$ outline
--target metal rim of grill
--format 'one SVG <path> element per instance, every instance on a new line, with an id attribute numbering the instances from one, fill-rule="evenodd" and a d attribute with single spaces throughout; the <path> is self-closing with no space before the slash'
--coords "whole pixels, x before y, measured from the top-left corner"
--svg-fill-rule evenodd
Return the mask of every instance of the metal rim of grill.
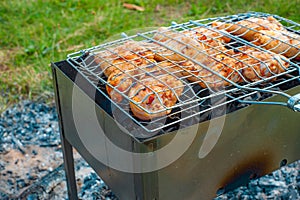
<path id="1" fill-rule="evenodd" d="M 237 70 L 226 64 L 223 65 L 230 68 L 244 80 L 240 83 L 233 82 L 227 77 L 220 75 L 218 71 L 215 71 L 199 62 L 195 59 L 184 54 L 177 50 L 171 48 L 163 42 L 153 39 L 153 35 L 157 33 L 156 30 L 125 37 L 118 40 L 70 54 L 69 53 L 67 61 L 75 68 L 103 95 L 110 100 L 113 106 L 119 109 L 122 113 L 136 124 L 147 132 L 152 133 L 190 118 L 199 116 L 204 113 L 233 102 L 247 103 L 268 104 L 290 106 L 284 102 L 264 102 L 252 100 L 248 101 L 245 98 L 260 92 L 281 95 L 289 99 L 291 96 L 279 90 L 278 87 L 287 83 L 300 80 L 299 72 L 300 72 L 299 62 L 292 59 L 282 58 L 290 65 L 287 69 L 279 62 L 280 66 L 284 68 L 284 72 L 274 73 L 262 60 L 256 60 L 260 63 L 264 64 L 272 75 L 268 77 L 261 77 L 252 66 L 247 64 L 243 68 L 252 68 L 260 80 L 250 81 L 242 74 L 240 69 Z M 206 88 L 200 88 L 197 81 L 193 82 L 187 81 L 187 77 L 177 76 L 178 71 L 170 71 L 166 70 L 166 73 L 175 77 L 184 83 L 184 90 L 179 98 L 176 94 L 175 89 L 167 86 L 167 90 L 171 90 L 176 96 L 178 100 L 174 106 L 167 107 L 163 104 L 165 110 L 173 110 L 174 112 L 162 117 L 151 120 L 151 124 L 157 123 L 157 126 L 146 126 L 144 122 L 133 117 L 128 107 L 128 102 L 131 102 L 149 114 L 165 111 L 161 110 L 154 112 L 147 110 L 138 103 L 134 101 L 124 93 L 118 90 L 117 86 L 113 86 L 108 83 L 103 71 L 99 70 L 99 65 L 95 64 L 95 57 L 99 56 L 99 52 L 108 52 L 112 54 L 116 54 L 113 49 L 114 48 L 130 41 L 140 41 L 159 44 L 161 48 L 154 50 L 147 47 L 145 48 L 157 54 L 161 51 L 170 50 L 179 55 L 208 71 L 211 76 L 219 77 L 217 81 L 224 81 L 229 83 L 229 85 L 221 89 L 210 88 L 210 83 L 205 81 L 205 77 L 197 77 L 199 81 L 206 84 Z M 274 15 L 255 12 L 251 12 L 236 15 L 203 19 L 180 24 L 173 23 L 168 30 L 183 36 L 183 31 L 190 30 L 192 33 L 196 27 L 203 27 L 222 35 L 231 39 L 230 43 L 222 43 L 229 51 L 221 51 L 217 48 L 213 46 L 209 47 L 220 53 L 235 59 L 237 58 L 227 53 L 231 50 L 237 50 L 240 46 L 245 45 L 251 47 L 257 51 L 274 55 L 271 51 L 243 39 L 239 36 L 234 35 L 211 26 L 211 22 L 221 22 L 232 23 L 252 17 L 266 17 L 271 16 L 278 20 L 289 31 L 295 34 L 299 34 L 300 25 L 290 20 Z M 109 85 L 112 89 L 120 94 L 126 101 L 119 103 L 112 101 L 104 89 L 105 85 Z M 187 116 L 178 118 L 166 124 L 160 124 L 160 121 L 166 121 L 166 118 L 172 118 L 184 111 L 189 112 Z M 146 57 L 138 54 L 130 49 L 126 49 L 131 53 L 143 59 L 159 68 L 158 63 L 154 63 Z M 120 55 L 116 55 L 122 58 L 126 62 L 130 63 L 145 73 L 147 72 L 143 67 L 136 66 L 133 60 L 127 60 Z M 140 75 L 132 75 L 126 74 L 138 84 L 144 82 L 137 77 Z M 179 63 L 169 59 L 160 62 L 170 62 L 178 68 L 185 70 Z M 206 52 L 197 50 L 199 54 L 205 54 L 210 58 L 216 60 L 215 55 L 208 55 Z M 150 73 L 146 74 L 159 82 L 160 77 L 154 74 Z M 221 99 L 212 106 L 208 102 L 212 98 Z M 177 38 L 172 38 L 163 32 L 159 33 L 173 41 Z M 198 40 L 198 42 L 207 45 L 206 41 Z M 186 44 L 187 48 L 194 48 L 192 45 Z M 213 37 L 208 39 L 216 40 L 219 38 Z M 190 71 L 188 76 L 195 76 Z M 291 47 L 299 49 L 296 45 Z M 108 63 L 112 61 L 103 59 Z M 285 40 L 280 42 L 287 44 Z M 240 95 L 234 95 L 237 91 Z M 245 64 L 243 60 L 237 60 L 240 61 Z M 275 77 L 277 81 L 272 81 Z M 253 31 L 257 31 L 256 30 L 249 28 Z M 300 54 L 300 49 L 297 55 Z M 160 69 L 165 71 L 165 68 Z"/>

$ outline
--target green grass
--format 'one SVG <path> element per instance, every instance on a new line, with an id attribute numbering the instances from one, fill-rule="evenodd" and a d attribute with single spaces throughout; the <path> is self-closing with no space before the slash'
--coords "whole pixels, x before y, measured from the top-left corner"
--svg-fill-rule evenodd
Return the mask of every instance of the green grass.
<path id="1" fill-rule="evenodd" d="M 176 0 L 154 0 L 150 1 L 134 0 L 121 1 L 93 0 L 72 1 L 62 0 L 5 0 L 0 2 L 0 110 L 3 110 L 9 104 L 17 101 L 22 98 L 28 98 L 35 99 L 41 97 L 51 101 L 53 98 L 50 62 L 62 60 L 66 58 L 67 54 L 81 49 L 90 47 L 102 43 L 107 39 L 122 32 L 133 32 L 129 30 L 135 29 L 144 30 L 141 28 L 163 26 L 170 25 L 171 21 L 183 22 L 192 19 L 199 19 L 214 16 L 232 14 L 250 11 L 258 11 L 272 13 L 300 22 L 300 0 L 289 1 L 283 0 L 266 0 L 262 1 L 256 0 L 233 0 L 229 1 L 215 0 L 188 1 Z M 145 11 L 141 12 L 124 9 L 122 5 L 123 2 L 136 4 L 145 7 Z"/>

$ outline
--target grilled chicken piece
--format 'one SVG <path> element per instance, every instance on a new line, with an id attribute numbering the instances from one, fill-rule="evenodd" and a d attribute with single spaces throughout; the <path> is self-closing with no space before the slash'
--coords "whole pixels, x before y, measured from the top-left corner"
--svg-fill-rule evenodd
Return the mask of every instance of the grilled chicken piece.
<path id="1" fill-rule="evenodd" d="M 263 30 L 284 31 L 285 31 L 285 29 L 281 23 L 277 21 L 274 17 L 270 16 L 266 18 L 262 18 L 252 17 L 233 23 L 214 22 L 213 21 L 212 26 L 216 28 L 221 30 L 225 30 L 230 33 L 234 35 L 236 35 L 249 41 L 251 41 L 255 40 L 255 35 L 258 31 Z"/>
<path id="2" fill-rule="evenodd" d="M 171 61 L 181 61 L 188 60 L 184 57 L 186 56 L 191 58 L 201 57 L 206 58 L 207 56 L 204 52 L 206 48 L 204 44 L 199 42 L 191 36 L 165 28 L 166 27 L 163 27 L 159 28 L 157 33 L 152 37 L 160 43 L 165 47 L 165 50 L 157 53 L 154 59 L 158 61 L 170 60 Z M 185 56 L 183 56 L 179 54 L 181 54 L 185 55 Z"/>
<path id="3" fill-rule="evenodd" d="M 153 50 L 162 48 L 156 44 L 143 42 L 133 41 L 129 41 L 121 45 L 95 54 L 95 63 L 99 65 L 105 76 L 109 77 L 110 74 L 116 70 L 122 71 L 126 71 L 131 70 L 146 63 L 151 63 L 154 58 L 154 54 Z"/>
<path id="4" fill-rule="evenodd" d="M 205 53 L 202 53 L 205 49 L 204 45 L 199 43 L 194 39 L 186 36 L 181 35 L 173 39 L 170 39 L 164 42 L 164 46 L 166 46 L 166 50 L 159 52 L 155 55 L 155 60 L 160 61 L 168 60 L 175 61 L 179 61 L 188 60 L 183 56 L 179 54 L 182 54 L 189 58 L 193 58 L 201 56 L 202 58 L 207 57 Z"/>
<path id="5" fill-rule="evenodd" d="M 141 79 L 146 76 L 154 76 L 159 75 L 165 73 L 171 73 L 172 71 L 171 67 L 175 66 L 171 62 L 165 61 L 157 63 L 157 62 L 154 61 L 150 64 L 146 65 L 142 65 L 138 67 L 136 73 L 139 78 L 140 79 Z"/>
<path id="6" fill-rule="evenodd" d="M 109 95 L 113 101 L 119 103 L 123 100 L 123 95 L 121 94 L 122 92 L 125 96 L 129 91 L 130 89 L 133 85 L 134 81 L 133 77 L 125 73 L 118 71 L 114 71 L 116 72 L 111 73 L 107 81 L 109 84 L 106 85 L 106 90 Z"/>
<path id="7" fill-rule="evenodd" d="M 233 50 L 228 50 L 223 44 L 230 41 L 230 38 L 226 37 L 220 33 L 216 31 L 201 27 L 196 28 L 179 33 L 165 28 L 161 29 L 162 33 L 158 32 L 154 37 L 154 39 L 158 40 L 168 46 L 192 58 L 196 63 L 183 58 L 183 57 L 168 51 L 169 55 L 160 56 L 157 60 L 163 60 L 168 59 L 174 61 L 179 65 L 175 69 L 179 71 L 181 75 L 185 77 L 190 81 L 199 83 L 203 87 L 219 87 L 228 85 L 230 84 L 215 74 L 217 73 L 235 82 L 240 81 L 241 77 L 238 73 L 238 68 L 242 67 L 238 61 L 223 54 L 222 52 L 226 52 L 228 54 L 233 54 Z M 205 66 L 215 72 L 212 72 L 200 66 Z M 188 38 L 188 42 L 184 41 Z M 220 60 L 221 58 L 224 63 Z"/>
<path id="8" fill-rule="evenodd" d="M 149 65 L 149 63 L 145 63 L 137 67 L 130 70 L 125 71 L 125 72 L 118 70 L 113 71 L 109 76 L 107 82 L 106 88 L 107 92 L 113 101 L 120 103 L 123 99 L 123 95 L 119 93 L 124 93 L 124 95 L 127 95 L 129 90 L 137 81 L 137 80 L 141 80 L 148 76 L 158 76 L 162 74 L 166 74 L 168 73 L 173 75 L 177 77 L 181 77 L 180 71 L 178 72 L 179 68 L 178 65 L 176 65 L 172 63 L 167 61 L 162 61 L 164 62 L 157 63 L 153 60 Z"/>
<path id="9" fill-rule="evenodd" d="M 239 48 L 240 52 L 234 55 L 228 56 L 223 54 L 219 54 L 214 57 L 214 61 L 209 64 L 205 65 L 207 68 L 198 65 L 190 61 L 184 62 L 180 64 L 183 68 L 185 70 L 183 74 L 189 81 L 195 82 L 199 83 L 201 87 L 205 88 L 207 87 L 214 88 L 218 88 L 231 85 L 232 84 L 224 79 L 225 78 L 235 83 L 239 83 L 245 81 L 249 81 L 254 82 L 266 78 L 270 77 L 283 72 L 288 68 L 289 64 L 288 62 L 284 61 L 284 56 L 257 50 L 248 46 L 244 46 Z M 206 69 L 209 68 L 210 70 Z"/>
<path id="10" fill-rule="evenodd" d="M 284 60 L 284 56 L 272 53 L 265 52 L 259 51 L 253 48 L 247 46 L 243 46 L 238 49 L 242 52 L 241 53 L 237 53 L 236 58 L 241 60 L 242 61 L 244 66 L 242 70 L 242 73 L 244 77 L 253 82 L 256 81 L 276 75 L 285 71 L 289 65 L 289 63 L 285 61 Z"/>
<path id="11" fill-rule="evenodd" d="M 182 62 L 173 62 L 167 61 L 163 61 L 158 63 L 157 64 L 156 68 L 157 66 L 163 73 L 167 73 L 171 74 L 176 77 L 180 78 L 180 77 L 184 76 L 184 72 L 185 72 L 184 68 L 179 64 Z"/>
<path id="12" fill-rule="evenodd" d="M 167 47 L 168 50 L 156 54 L 155 59 L 159 61 L 167 60 L 176 61 L 181 61 L 188 60 L 184 57 L 171 50 L 177 51 L 193 59 L 200 60 L 203 62 L 209 62 L 209 55 L 215 55 L 221 52 L 229 52 L 230 50 L 226 49 L 223 43 L 225 42 L 229 42 L 230 38 L 227 37 L 219 33 L 219 32 L 202 27 L 197 27 L 193 29 L 181 32 L 176 32 L 173 30 L 168 29 L 164 27 L 158 28 L 158 32 L 152 38 L 160 42 Z"/>
<path id="13" fill-rule="evenodd" d="M 255 44 L 260 46 L 273 52 L 276 53 L 280 54 L 292 59 L 300 60 L 300 36 L 296 34 L 287 31 L 283 31 L 279 32 L 268 30 L 262 30 L 258 32 L 260 33 L 255 34 L 254 39 L 255 37 Z"/>
<path id="14" fill-rule="evenodd" d="M 159 42 L 166 42 L 166 41 L 171 39 L 174 38 L 180 37 L 180 34 L 177 32 L 173 30 L 166 27 L 161 27 L 159 28 L 158 28 L 156 33 L 153 37 L 153 39 Z"/>
<path id="15" fill-rule="evenodd" d="M 116 59 L 114 60 L 113 60 L 109 63 L 104 63 L 100 64 L 101 69 L 103 70 L 105 75 L 108 77 L 115 72 L 124 72 L 133 71 L 137 66 L 137 64 L 133 61 L 126 61 L 122 59 Z"/>
<path id="16" fill-rule="evenodd" d="M 207 68 L 204 68 L 190 61 L 181 64 L 184 68 L 186 70 L 184 75 L 186 76 L 189 81 L 196 82 L 202 87 L 204 88 L 208 87 L 213 88 L 218 88 L 227 86 L 231 84 L 223 78 L 226 78 L 233 82 L 239 82 L 242 80 L 241 75 L 239 72 L 243 65 L 236 59 L 230 57 L 223 54 L 219 54 L 215 56 L 215 60 L 206 66 Z M 207 69 L 208 67 L 211 71 Z M 216 75 L 219 74 L 220 76 Z"/>
<path id="17" fill-rule="evenodd" d="M 236 35 L 249 41 L 253 42 L 253 43 L 271 51 L 285 56 L 292 59 L 300 60 L 300 36 L 296 34 L 292 33 L 285 29 L 283 25 L 273 17 L 271 16 L 265 18 L 257 18 L 253 17 L 239 21 L 235 23 L 231 23 L 213 22 L 212 26 L 217 28 L 221 30 L 225 30 L 234 35 Z"/>
<path id="18" fill-rule="evenodd" d="M 200 42 L 204 44 L 205 44 L 206 48 L 212 48 L 221 51 L 225 51 L 227 50 L 223 44 L 223 43 L 227 43 L 231 41 L 231 39 L 223 35 L 217 31 L 207 28 L 201 27 L 197 27 L 188 31 L 184 31 L 183 33 L 188 36 L 196 39 Z"/>
<path id="19" fill-rule="evenodd" d="M 171 107 L 175 105 L 179 97 L 183 91 L 184 85 L 181 80 L 180 80 L 174 76 L 167 74 L 161 74 L 155 78 L 150 76 L 147 76 L 142 79 L 135 85 L 130 89 L 128 97 L 131 98 L 130 105 L 131 110 L 136 117 L 142 120 L 150 120 L 154 118 L 165 116 L 171 112 Z"/>
<path id="20" fill-rule="evenodd" d="M 140 79 L 146 76 L 150 73 L 153 75 L 157 75 L 162 74 L 164 70 L 159 67 L 155 60 L 153 60 L 147 59 L 149 60 L 144 60 L 137 66 L 131 67 L 133 68 L 126 67 L 127 65 L 132 66 L 134 66 L 127 63 L 121 63 L 124 64 L 119 66 L 116 68 L 110 68 L 114 70 L 115 71 L 111 71 L 110 75 L 108 77 L 106 88 L 107 92 L 113 101 L 120 103 L 123 99 L 123 95 L 119 93 L 124 93 L 124 95 L 128 94 L 130 87 L 132 87 L 134 83 L 135 85 L 136 80 Z M 119 69 L 123 69 L 122 71 Z"/>
<path id="21" fill-rule="evenodd" d="M 213 70 L 217 72 L 224 77 L 231 81 L 235 83 L 238 83 L 242 81 L 240 70 L 243 66 L 243 65 L 240 61 L 240 60 L 228 56 L 224 54 L 220 54 L 215 57 L 217 61 L 217 64 L 212 67 L 212 71 Z M 214 83 L 213 85 L 214 87 L 227 86 L 231 85 L 231 83 L 226 81 L 227 80 L 222 80 L 222 81 Z M 217 80 L 220 79 L 218 76 Z"/>

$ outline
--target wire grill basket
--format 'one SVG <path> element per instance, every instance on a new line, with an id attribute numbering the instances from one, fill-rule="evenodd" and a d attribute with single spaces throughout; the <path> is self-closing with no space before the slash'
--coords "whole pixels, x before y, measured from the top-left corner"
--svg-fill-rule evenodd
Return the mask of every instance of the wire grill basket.
<path id="1" fill-rule="evenodd" d="M 300 25 L 290 20 L 275 15 L 253 12 L 248 13 L 204 19 L 180 24 L 173 22 L 172 26 L 130 36 L 123 34 L 124 38 L 70 54 L 67 60 L 80 73 L 104 96 L 111 101 L 114 118 L 132 134 L 140 138 L 149 137 L 159 133 L 167 132 L 171 129 L 184 127 L 194 123 L 230 112 L 247 104 L 266 104 L 286 106 L 295 111 L 300 111 L 300 95 L 291 96 L 283 91 L 299 84 L 300 61 Z M 273 94 L 286 96 L 287 102 L 266 102 L 261 100 Z M 236 109 L 231 109 L 233 104 Z"/>

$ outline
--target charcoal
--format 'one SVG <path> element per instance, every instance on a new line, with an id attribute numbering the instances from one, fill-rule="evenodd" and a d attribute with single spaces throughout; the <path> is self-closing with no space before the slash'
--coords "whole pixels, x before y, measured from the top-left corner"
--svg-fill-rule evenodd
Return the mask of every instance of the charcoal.
<path id="1" fill-rule="evenodd" d="M 20 189 L 24 188 L 24 187 L 28 186 L 28 182 L 27 181 L 26 183 L 24 179 L 19 179 L 15 182 L 17 182 L 17 188 Z"/>
<path id="2" fill-rule="evenodd" d="M 259 182 L 259 184 L 258 182 L 259 186 L 266 188 L 282 187 L 285 187 L 286 186 L 285 182 L 281 181 L 276 181 L 269 179 L 262 178 Z"/>
<path id="3" fill-rule="evenodd" d="M 29 175 L 26 177 L 30 180 L 34 180 L 38 179 L 38 176 L 34 174 L 30 175 Z"/>
<path id="4" fill-rule="evenodd" d="M 12 133 L 11 137 L 12 141 L 17 148 L 18 149 L 24 154 L 26 153 L 26 151 L 23 144 L 22 143 L 19 139 L 17 139 Z"/>
<path id="5" fill-rule="evenodd" d="M 295 187 L 297 187 L 295 188 L 299 191 L 297 192 L 300 193 L 300 182 L 298 182 Z"/>
<path id="6" fill-rule="evenodd" d="M 4 162 L 0 160 L 0 172 L 4 170 L 5 170 L 5 162 Z"/>
<path id="7" fill-rule="evenodd" d="M 286 193 L 287 199 L 297 199 L 298 197 L 298 196 L 297 192 L 296 187 L 290 185 L 288 188 L 288 192 Z"/>
<path id="8" fill-rule="evenodd" d="M 14 185 L 15 181 L 14 179 L 9 179 L 7 180 L 8 184 L 13 185 Z"/>
<path id="9" fill-rule="evenodd" d="M 0 124 L 0 134 L 1 138 L 2 138 L 4 131 L 4 126 Z"/>
<path id="10" fill-rule="evenodd" d="M 7 194 L 2 192 L 1 190 L 0 193 L 0 199 L 3 200 L 9 200 L 10 199 L 8 195 Z"/>
<path id="11" fill-rule="evenodd" d="M 35 150 L 32 150 L 32 154 L 37 155 L 39 153 Z"/>
<path id="12" fill-rule="evenodd" d="M 300 172 L 296 177 L 296 182 L 300 183 Z"/>
<path id="13" fill-rule="evenodd" d="M 33 193 L 33 194 L 28 195 L 26 199 L 27 200 L 34 200 L 39 199 L 38 195 Z"/>

